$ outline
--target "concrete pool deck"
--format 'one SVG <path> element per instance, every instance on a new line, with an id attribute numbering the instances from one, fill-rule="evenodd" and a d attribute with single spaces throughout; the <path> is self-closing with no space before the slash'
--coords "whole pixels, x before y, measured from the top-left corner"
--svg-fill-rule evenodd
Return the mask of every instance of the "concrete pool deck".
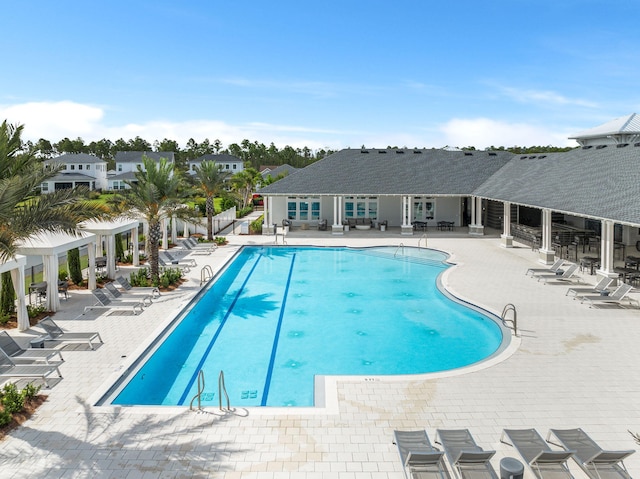
<path id="1" fill-rule="evenodd" d="M 507 302 L 517 307 L 520 345 L 505 360 L 463 375 L 442 375 L 433 378 L 413 377 L 389 380 L 358 378 L 337 381 L 336 408 L 297 411 L 260 409 L 239 410 L 232 414 L 212 409 L 202 413 L 173 409 L 93 407 L 93 400 L 128 363 L 157 330 L 198 292 L 202 266 L 220 267 L 241 244 L 274 244 L 274 236 L 229 236 L 230 244 L 207 256 L 192 256 L 199 264 L 187 275 L 188 281 L 136 317 L 99 311 L 81 314 L 85 305 L 93 303 L 88 292 L 74 290 L 53 319 L 68 331 L 99 331 L 105 342 L 93 351 L 81 347 L 63 350 L 62 379 L 46 392 L 50 397 L 31 419 L 4 439 L 0 453 L 0 478 L 305 478 L 403 479 L 404 474 L 393 439 L 393 429 L 425 429 L 433 442 L 436 428 L 468 428 L 482 447 L 498 451 L 491 462 L 498 473 L 500 458 L 509 456 L 521 459 L 513 448 L 499 441 L 503 428 L 536 428 L 545 437 L 548 429 L 581 427 L 607 449 L 640 449 L 627 430 L 640 433 L 640 376 L 635 369 L 640 365 L 640 309 L 628 307 L 589 307 L 565 296 L 568 285 L 542 284 L 525 276 L 526 268 L 537 267 L 537 254 L 523 244 L 504 250 L 497 234 L 470 238 L 464 231 L 428 232 L 428 247 L 448 251 L 455 266 L 442 279 L 449 292 L 500 315 Z M 341 237 L 313 230 L 293 231 L 285 238 L 288 245 L 386 245 L 425 246 L 422 233 L 406 237 L 391 229 L 386 232 L 350 232 Z M 632 477 L 640 472 L 640 451 L 625 461 Z M 10 332 L 24 343 L 41 331 L 37 326 L 24 333 Z M 586 477 L 572 460 L 568 464 L 575 478 Z M 217 389 L 216 378 L 207 378 L 207 389 Z M 595 284 L 595 276 L 580 273 L 586 283 Z M 525 478 L 534 478 L 530 469 L 525 469 Z"/>

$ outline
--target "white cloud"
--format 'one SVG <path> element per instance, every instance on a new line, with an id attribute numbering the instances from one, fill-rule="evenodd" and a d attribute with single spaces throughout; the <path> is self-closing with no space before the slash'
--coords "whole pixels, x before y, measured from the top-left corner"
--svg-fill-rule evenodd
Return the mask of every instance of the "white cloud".
<path id="1" fill-rule="evenodd" d="M 505 95 L 522 103 L 532 103 L 553 106 L 566 106 L 571 105 L 590 108 L 595 108 L 598 106 L 596 103 L 578 98 L 571 98 L 550 90 L 542 90 L 520 89 L 509 87 L 502 87 L 501 90 Z"/>
<path id="2" fill-rule="evenodd" d="M 102 108 L 68 101 L 61 101 L 57 102 L 31 102 L 6 106 L 0 105 L 0 118 L 5 119 L 10 123 L 26 125 L 23 138 L 36 141 L 41 138 L 57 141 L 65 137 L 74 138 L 92 134 L 99 127 L 104 115 Z"/>
<path id="3" fill-rule="evenodd" d="M 444 124 L 439 128 L 443 136 L 444 145 L 460 147 L 471 146 L 481 149 L 491 146 L 503 146 L 507 147 L 516 146 L 544 146 L 548 145 L 559 146 L 575 146 L 575 142 L 568 139 L 569 133 L 555 131 L 544 127 L 523 123 L 511 123 L 485 118 L 474 118 L 472 119 L 453 119 Z"/>

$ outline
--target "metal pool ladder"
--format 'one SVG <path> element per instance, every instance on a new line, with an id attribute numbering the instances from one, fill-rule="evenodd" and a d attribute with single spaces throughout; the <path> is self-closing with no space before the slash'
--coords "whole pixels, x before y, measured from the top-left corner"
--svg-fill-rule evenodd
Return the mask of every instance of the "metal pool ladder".
<path id="1" fill-rule="evenodd" d="M 506 326 L 506 323 L 511 323 L 513 331 L 515 336 L 517 336 L 517 312 L 515 307 L 512 303 L 508 303 L 503 309 L 501 316 L 502 321 Z M 512 318 L 507 318 L 508 313 L 512 313 Z"/>
<path id="2" fill-rule="evenodd" d="M 222 406 L 222 397 L 223 392 L 226 400 L 226 410 L 231 411 L 229 397 L 226 388 L 224 378 L 224 373 L 221 369 L 218 380 L 219 400 L 219 409 L 224 410 Z"/>
<path id="3" fill-rule="evenodd" d="M 201 272 L 201 276 L 200 285 L 201 286 L 206 282 L 213 277 L 213 271 L 210 265 L 206 265 L 202 268 Z"/>
<path id="4" fill-rule="evenodd" d="M 193 404 L 196 399 L 198 400 L 198 411 L 202 411 L 201 400 L 201 396 L 204 391 L 205 383 L 205 379 L 204 374 L 201 369 L 198 374 L 197 380 L 197 384 L 198 390 L 196 395 L 192 399 L 190 403 L 190 410 L 193 410 Z"/>
<path id="5" fill-rule="evenodd" d="M 423 238 L 424 240 L 424 247 L 427 248 L 427 234 L 425 233 L 419 238 L 418 242 L 417 247 L 420 248 L 420 244 Z"/>
<path id="6" fill-rule="evenodd" d="M 193 410 L 193 404 L 196 399 L 198 404 L 197 408 L 198 412 L 202 411 L 201 397 L 204 391 L 205 387 L 205 380 L 204 373 L 201 369 L 198 373 L 197 382 L 197 393 L 192 399 L 190 403 L 190 410 Z M 226 400 L 226 410 L 231 412 L 230 402 L 228 394 L 226 388 L 224 378 L 224 373 L 221 369 L 218 380 L 219 406 L 220 411 L 224 410 L 222 403 L 223 394 Z"/>
<path id="7" fill-rule="evenodd" d="M 402 243 L 400 243 L 397 248 L 395 252 L 394 253 L 394 259 L 397 255 L 399 250 L 400 251 L 401 251 L 402 256 L 404 256 L 404 244 Z"/>

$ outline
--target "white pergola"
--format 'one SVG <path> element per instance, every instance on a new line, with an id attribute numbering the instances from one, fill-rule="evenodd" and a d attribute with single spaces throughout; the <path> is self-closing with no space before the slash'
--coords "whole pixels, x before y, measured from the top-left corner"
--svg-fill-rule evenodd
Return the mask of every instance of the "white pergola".
<path id="1" fill-rule="evenodd" d="M 58 261 L 59 255 L 72 249 L 87 246 L 89 262 L 88 271 L 88 287 L 91 291 L 96 288 L 95 261 L 95 250 L 96 234 L 80 231 L 76 237 L 65 233 L 43 233 L 35 235 L 19 244 L 17 250 L 19 254 L 27 256 L 42 256 L 42 261 L 44 268 L 44 279 L 47 283 L 46 299 L 45 306 L 49 311 L 56 312 L 60 306 L 58 290 Z M 24 268 L 22 273 L 24 285 Z"/>
<path id="2" fill-rule="evenodd" d="M 82 230 L 96 235 L 96 249 L 102 249 L 102 237 L 106 237 L 106 254 L 107 264 L 106 273 L 108 278 L 115 278 L 116 265 L 115 244 L 115 235 L 120 233 L 131 232 L 133 243 L 133 262 L 134 266 L 139 266 L 138 228 L 140 220 L 121 217 L 108 221 L 85 221 L 80 226 Z M 96 255 L 102 256 L 102 251 L 96 251 Z"/>
<path id="3" fill-rule="evenodd" d="M 15 258 L 0 264 L 0 273 L 9 272 L 11 273 L 11 277 L 17 298 L 17 326 L 19 331 L 24 331 L 30 327 L 30 323 L 26 306 L 25 281 L 25 275 L 24 270 L 26 263 L 26 257 L 22 255 L 16 255 Z"/>

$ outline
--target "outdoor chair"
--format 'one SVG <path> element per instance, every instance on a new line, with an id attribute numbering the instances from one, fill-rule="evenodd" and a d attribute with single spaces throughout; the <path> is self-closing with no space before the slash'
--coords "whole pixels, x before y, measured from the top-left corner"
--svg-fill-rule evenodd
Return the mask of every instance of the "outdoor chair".
<path id="1" fill-rule="evenodd" d="M 118 300 L 118 301 L 109 299 L 105 292 L 100 289 L 96 289 L 91 292 L 92 294 L 97 301 L 97 303 L 93 305 L 84 307 L 84 312 L 95 309 L 105 309 L 118 311 L 129 310 L 136 314 L 142 313 L 145 306 L 144 301 L 124 301 Z"/>
<path id="2" fill-rule="evenodd" d="M 597 293 L 601 294 L 606 291 L 613 281 L 613 278 L 603 277 L 597 284 L 592 287 L 578 288 L 569 288 L 565 295 L 568 296 L 573 296 L 574 300 L 580 293 Z"/>
<path id="3" fill-rule="evenodd" d="M 2 350 L 0 350 L 0 378 L 26 378 L 30 379 L 34 378 L 41 379 L 44 383 L 46 388 L 49 388 L 48 377 L 55 373 L 62 379 L 62 376 L 57 365 L 49 364 L 17 364 Z"/>
<path id="4" fill-rule="evenodd" d="M 162 254 L 168 259 L 171 264 L 182 265 L 186 265 L 191 268 L 192 267 L 196 267 L 197 265 L 196 261 L 192 258 L 182 259 L 177 258 L 167 251 L 166 251 Z"/>
<path id="5" fill-rule="evenodd" d="M 574 450 L 568 450 L 558 451 L 552 450 L 539 433 L 534 429 L 504 429 L 501 439 L 501 442 L 512 445 L 522 457 L 535 475 L 539 479 L 551 478 L 555 479 L 564 477 L 568 479 L 574 479 L 565 463 L 574 455 Z"/>
<path id="6" fill-rule="evenodd" d="M 132 294 L 138 294 L 151 295 L 153 300 L 161 295 L 160 290 L 156 287 L 136 287 L 132 286 L 130 282 L 125 278 L 121 276 L 117 276 L 116 280 L 121 287 L 126 291 Z"/>
<path id="7" fill-rule="evenodd" d="M 139 295 L 127 294 L 126 296 L 115 287 L 114 283 L 110 282 L 105 284 L 105 288 L 113 297 L 115 301 L 123 301 L 130 300 L 141 301 L 145 307 L 152 305 L 152 296 L 148 294 L 144 295 Z"/>
<path id="8" fill-rule="evenodd" d="M 550 267 L 544 268 L 529 268 L 525 273 L 525 275 L 535 276 L 537 274 L 543 274 L 554 273 L 561 268 L 564 263 L 564 259 L 560 258 L 555 261 Z"/>
<path id="9" fill-rule="evenodd" d="M 179 262 L 175 263 L 168 263 L 160 256 L 159 255 L 158 260 L 159 265 L 163 268 L 169 268 L 174 267 L 178 269 L 183 273 L 185 274 L 190 272 L 190 268 L 187 264 L 183 264 Z"/>
<path id="10" fill-rule="evenodd" d="M 400 431 L 396 430 L 394 433 L 394 442 L 397 446 L 406 479 L 412 478 L 435 479 L 448 479 L 450 476 L 444 464 L 443 458 L 444 453 L 433 447 L 427 435 L 426 431 L 422 430 L 412 431 Z"/>
<path id="11" fill-rule="evenodd" d="M 461 479 L 485 479 L 489 478 L 498 479 L 496 473 L 489 460 L 495 455 L 496 451 L 492 450 L 483 450 L 475 441 L 468 429 L 445 430 L 441 429 L 436 429 L 436 443 L 441 444 L 447 457 L 448 461 Z"/>
<path id="12" fill-rule="evenodd" d="M 634 287 L 626 283 L 621 283 L 611 294 L 607 295 L 602 295 L 580 296 L 581 303 L 588 302 L 590 307 L 596 304 L 619 304 L 628 294 Z"/>
<path id="13" fill-rule="evenodd" d="M 550 281 L 559 281 L 563 282 L 568 281 L 575 281 L 579 282 L 582 280 L 578 277 L 573 276 L 578 272 L 579 265 L 572 262 L 565 271 L 559 270 L 554 274 L 541 274 L 537 275 L 538 282 L 542 281 L 546 284 Z M 559 273 L 562 271 L 561 275 Z"/>
<path id="14" fill-rule="evenodd" d="M 61 354 L 60 350 L 55 349 L 35 348 L 26 349 L 21 347 L 6 331 L 0 331 L 0 349 L 15 362 L 22 362 L 22 361 L 31 363 L 38 362 L 43 362 L 48 364 L 53 360 L 63 362 L 64 360 Z M 54 359 L 57 355 L 58 359 Z"/>
<path id="15" fill-rule="evenodd" d="M 103 342 L 98 332 L 66 332 L 59 327 L 54 321 L 53 319 L 48 316 L 41 320 L 38 324 L 40 326 L 44 329 L 47 334 L 47 339 L 65 343 L 87 343 L 92 351 L 94 348 L 93 344 L 96 339 L 99 343 L 103 343 Z"/>
<path id="16" fill-rule="evenodd" d="M 588 476 L 593 479 L 599 479 L 606 478 L 611 479 L 615 478 L 626 479 L 632 479 L 624 464 L 623 460 L 635 452 L 634 450 L 604 450 L 588 435 L 581 428 L 564 430 L 556 429 L 550 429 L 547 438 L 547 442 L 555 443 L 550 439 L 554 435 L 559 445 L 565 449 L 574 451 L 573 458 Z"/>
<path id="17" fill-rule="evenodd" d="M 66 300 L 68 299 L 68 288 L 69 286 L 68 281 L 63 281 L 59 280 L 57 285 L 58 289 L 58 294 Z"/>

